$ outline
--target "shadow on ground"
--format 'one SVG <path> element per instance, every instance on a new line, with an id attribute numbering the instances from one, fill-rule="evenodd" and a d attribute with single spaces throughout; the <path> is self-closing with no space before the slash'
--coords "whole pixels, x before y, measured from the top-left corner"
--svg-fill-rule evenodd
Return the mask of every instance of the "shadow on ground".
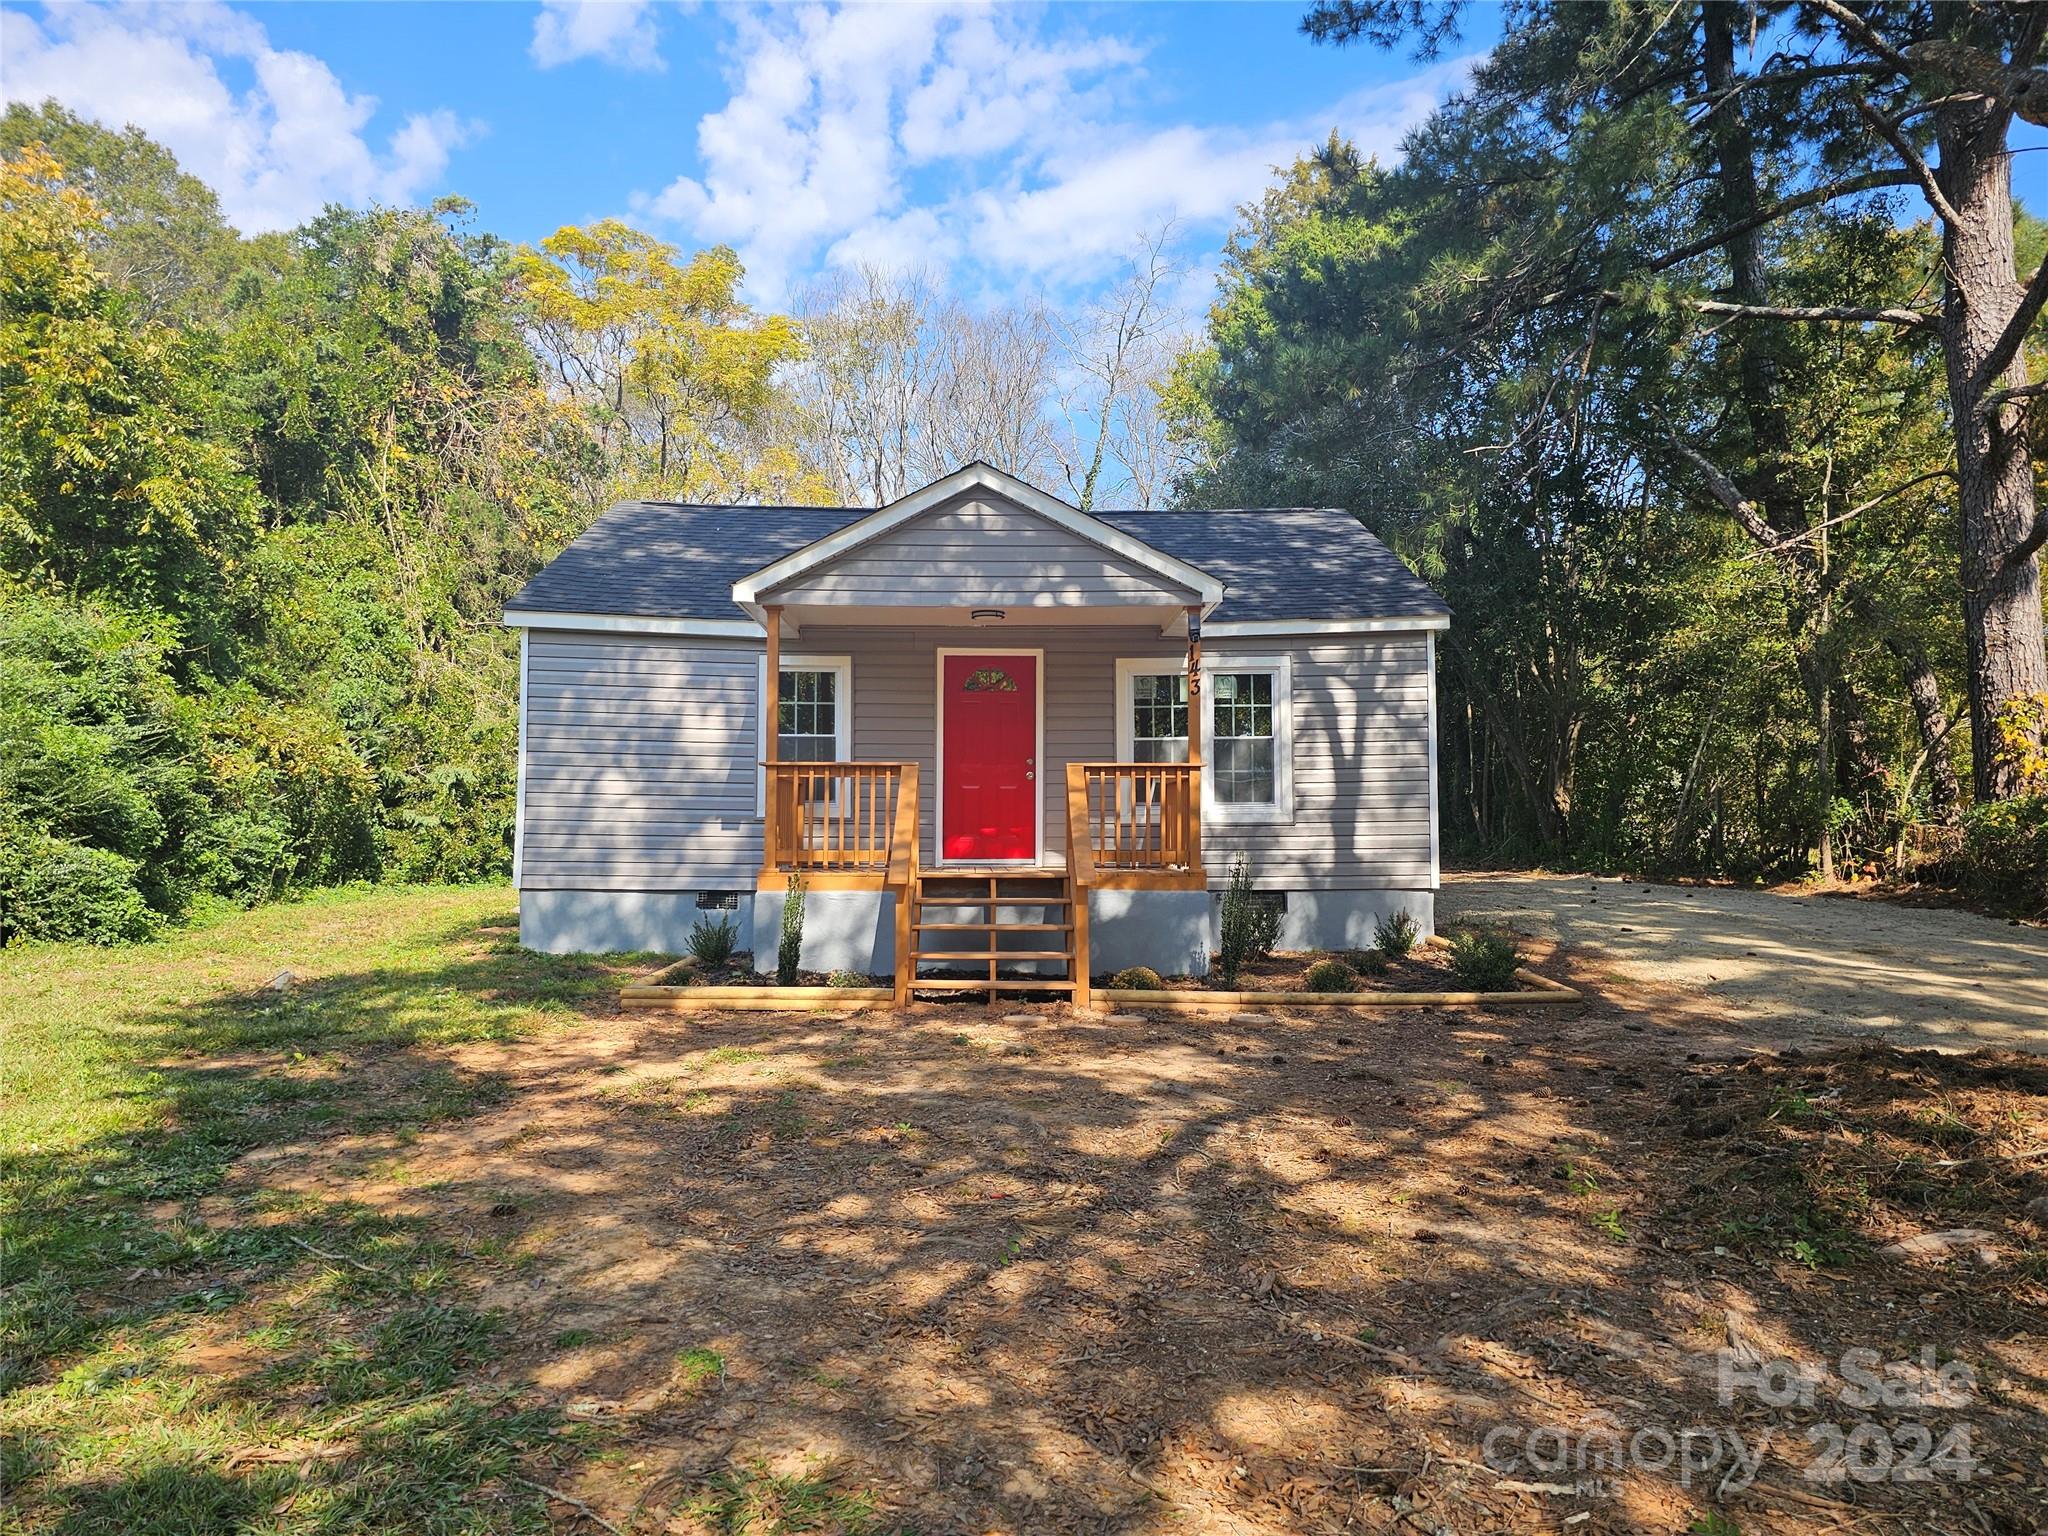
<path id="1" fill-rule="evenodd" d="M 606 970 L 518 954 L 496 929 L 449 937 L 469 957 L 426 973 L 333 976 L 287 1002 L 216 996 L 128 1023 L 147 1038 L 189 1047 L 150 1078 L 157 1128 L 7 1176 L 23 1209 L 24 1353 L 9 1413 L 9 1478 L 29 1519 L 67 1530 L 460 1530 L 1089 1532 L 1556 1529 L 1622 1531 L 1876 1529 L 2032 1531 L 2048 1438 L 2039 1315 L 2048 1271 L 2022 1205 L 2038 1190 L 2048 1079 L 2017 1058 L 1700 1056 L 1691 1029 L 1603 1004 L 1569 1013 L 1336 1015 L 1110 1026 L 1053 1008 L 1004 1015 L 958 1007 L 830 1018 L 617 1015 Z M 1829 1392 L 1789 1409 L 1717 1400 L 1718 1351 L 1825 1366 L 1859 1345 L 1902 1359 L 1926 1343 L 1976 1369 L 1977 1396 L 1927 1419 L 1972 1424 L 1978 1471 L 1966 1484 L 1808 1481 L 1813 1427 L 1855 1418 Z M 1776 1435 L 1753 1488 L 1713 1468 L 1601 1466 L 1604 1448 L 1697 1425 Z M 1897 1234 L 1967 1225 L 1988 1233 L 1951 1262 L 1910 1264 L 1874 1252 Z M 1527 1436 L 1547 1427 L 1594 1451 L 1551 1469 Z M 570 1027 L 492 1028 L 539 1003 Z M 465 1000 L 458 1028 L 434 998 Z"/>

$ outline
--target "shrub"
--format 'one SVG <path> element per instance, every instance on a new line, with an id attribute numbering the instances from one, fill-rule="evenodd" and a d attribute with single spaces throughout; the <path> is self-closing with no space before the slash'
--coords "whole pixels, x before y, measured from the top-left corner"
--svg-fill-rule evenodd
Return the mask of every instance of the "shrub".
<path id="1" fill-rule="evenodd" d="M 1376 921 L 1374 931 L 1375 949 L 1392 958 L 1404 957 L 1411 952 L 1419 937 L 1419 926 L 1406 909 L 1402 908 Z"/>
<path id="2" fill-rule="evenodd" d="M 845 969 L 835 969 L 828 975 L 826 985 L 835 988 L 866 988 L 872 984 L 871 977 Z"/>
<path id="3" fill-rule="evenodd" d="M 1247 860 L 1240 854 L 1234 862 L 1220 911 L 1218 967 L 1225 986 L 1234 986 L 1244 963 L 1270 955 L 1277 943 L 1281 914 L 1278 904 L 1264 899 L 1254 890 Z"/>
<path id="4" fill-rule="evenodd" d="M 794 985 L 797 981 L 804 923 L 805 884 L 801 874 L 792 873 L 789 877 L 782 914 L 777 959 L 777 983 L 786 986 Z"/>
<path id="5" fill-rule="evenodd" d="M 138 862 L 112 852 L 57 839 L 15 821 L 0 827 L 0 942 L 23 938 L 81 941 L 103 945 L 144 940 L 156 931 L 159 921 L 137 888 Z"/>
<path id="6" fill-rule="evenodd" d="M 1326 957 L 1313 963 L 1306 972 L 1305 985 L 1309 991 L 1333 993 L 1354 990 L 1357 977 L 1352 969 L 1341 960 L 1334 957 Z"/>
<path id="7" fill-rule="evenodd" d="M 728 965 L 736 946 L 738 929 L 731 919 L 722 916 L 715 919 L 700 916 L 688 936 L 687 945 L 690 955 L 706 968 L 717 969 Z"/>
<path id="8" fill-rule="evenodd" d="M 1513 981 L 1520 959 L 1516 945 L 1512 939 L 1501 933 L 1477 930 L 1464 930 L 1454 935 L 1450 942 L 1450 962 L 1453 973 L 1468 989 L 1479 991 L 1506 991 Z"/>
<path id="9" fill-rule="evenodd" d="M 1115 973 L 1110 982 L 1110 988 L 1117 990 L 1141 990 L 1152 991 L 1161 990 L 1163 986 L 1161 977 L 1151 968 L 1139 965 L 1127 967 Z"/>
<path id="10" fill-rule="evenodd" d="M 1970 811 L 1965 823 L 1959 873 L 1972 892 L 1985 900 L 2035 914 L 2048 908 L 2048 794 L 2034 794 L 1981 805 Z"/>
<path id="11" fill-rule="evenodd" d="M 1349 962 L 1355 970 L 1367 976 L 1377 977 L 1386 975 L 1390 969 L 1391 963 L 1389 956 L 1380 949 L 1372 949 L 1352 955 Z"/>

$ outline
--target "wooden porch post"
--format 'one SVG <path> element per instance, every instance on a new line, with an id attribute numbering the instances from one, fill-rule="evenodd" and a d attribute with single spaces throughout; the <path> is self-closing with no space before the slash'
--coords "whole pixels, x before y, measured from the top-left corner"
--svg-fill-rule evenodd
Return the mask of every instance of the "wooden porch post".
<path id="1" fill-rule="evenodd" d="M 1191 767 L 1184 845 L 1190 871 L 1198 872 L 1203 869 L 1201 841 L 1203 796 L 1201 792 L 1202 726 L 1200 605 L 1189 605 L 1186 610 L 1189 637 L 1186 661 L 1186 687 L 1188 699 L 1188 760 Z"/>
<path id="2" fill-rule="evenodd" d="M 773 770 L 779 756 L 779 698 L 781 605 L 767 605 L 764 609 L 765 652 L 766 656 L 764 696 L 760 704 L 763 712 L 764 808 L 764 871 L 778 869 L 784 850 L 782 844 L 790 830 L 783 824 L 781 782 Z"/>

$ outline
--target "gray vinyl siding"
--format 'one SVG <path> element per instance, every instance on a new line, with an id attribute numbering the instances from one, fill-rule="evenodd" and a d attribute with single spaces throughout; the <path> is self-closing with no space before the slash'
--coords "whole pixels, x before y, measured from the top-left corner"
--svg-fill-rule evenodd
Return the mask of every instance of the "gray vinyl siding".
<path id="1" fill-rule="evenodd" d="M 1421 633 L 1387 633 L 1318 641 L 1238 640 L 1205 648 L 1211 666 L 1223 667 L 1231 656 L 1292 658 L 1293 816 L 1291 822 L 1247 824 L 1208 820 L 1203 828 L 1204 854 L 1214 884 L 1222 884 L 1237 853 L 1244 853 L 1257 884 L 1278 888 L 1418 887 L 1433 884 L 1428 641 Z"/>
<path id="2" fill-rule="evenodd" d="M 530 889 L 657 891 L 751 887 L 762 859 L 755 772 L 760 643 L 537 630 L 529 632 L 521 886 Z M 1218 886 L 1241 850 L 1260 884 L 1273 888 L 1419 888 L 1432 883 L 1428 647 L 1420 633 L 1387 633 L 1313 641 L 1268 638 L 1208 643 L 1208 658 L 1291 656 L 1293 686 L 1293 820 L 1282 823 L 1204 825 L 1206 861 Z M 1116 759 L 1117 659 L 1155 655 L 1172 668 L 1185 655 L 1182 643 L 1129 627 L 881 628 L 810 625 L 792 653 L 850 656 L 853 676 L 852 753 L 863 761 L 916 761 L 922 768 L 921 855 L 932 863 L 938 796 L 935 722 L 938 648 L 1042 649 L 1044 856 L 1064 858 L 1066 763 Z"/>
<path id="3" fill-rule="evenodd" d="M 763 600 L 786 604 L 956 608 L 964 601 L 1011 608 L 1191 603 L 1197 596 L 1024 509 L 1001 501 L 972 498 L 918 517 L 763 595 Z"/>
<path id="4" fill-rule="evenodd" d="M 524 816 L 520 880 L 521 888 L 649 891 L 752 887 L 763 857 L 754 762 L 760 643 L 754 642 L 529 630 L 525 710 Z"/>

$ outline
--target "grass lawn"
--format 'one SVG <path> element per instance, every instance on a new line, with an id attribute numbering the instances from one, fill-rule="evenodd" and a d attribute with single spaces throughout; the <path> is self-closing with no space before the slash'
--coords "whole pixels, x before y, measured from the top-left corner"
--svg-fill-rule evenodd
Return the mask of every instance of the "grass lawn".
<path id="1" fill-rule="evenodd" d="M 600 1532 L 634 1536 L 838 1536 L 1503 1531 L 1780 1533 L 2032 1530 L 2048 1465 L 2048 1234 L 2027 1205 L 2048 1183 L 2048 1061 L 2014 1055 L 1772 1050 L 1736 1022 L 1610 993 L 1562 1016 L 1412 1011 L 1129 1020 L 945 1005 L 823 1016 L 621 1014 L 616 987 L 654 958 L 556 959 L 519 951 L 507 892 L 376 889 L 239 914 L 135 950 L 0 949 L 0 1208 L 7 1240 L 0 1345 L 0 1530 L 89 1533 Z M 1719 1400 L 1719 1351 L 1825 1371 L 1853 1348 L 1912 1365 L 1924 1347 L 1972 1372 L 1966 1403 L 1881 1415 L 1886 1448 L 1968 1427 L 1968 1477 L 1815 1480 L 1827 1426 L 1880 1422 L 1839 1402 L 1840 1380 L 1790 1408 Z M 1760 1450 L 1753 1484 L 1636 1465 L 1596 1477 L 1487 1463 L 1489 1431 L 1615 1434 L 1737 1425 Z M 1963 1227 L 1983 1235 L 1901 1259 L 1886 1244 Z M 1568 954 L 1547 969 L 1583 986 Z"/>
<path id="2" fill-rule="evenodd" d="M 236 1161 L 283 1143 L 377 1133 L 399 1142 L 503 1098 L 501 1081 L 450 1061 L 449 1046 L 547 1036 L 611 1006 L 618 973 L 607 965 L 521 953 L 506 891 L 342 891 L 238 915 L 130 950 L 30 944 L 0 951 L 0 1194 L 6 1221 L 6 1293 L 0 1317 L 0 1481 L 10 1493 L 0 1528 L 104 1532 L 545 1530 L 544 1495 L 504 1483 L 515 1462 L 546 1455 L 565 1433 L 558 1413 L 526 1406 L 469 1371 L 492 1350 L 495 1319 L 466 1300 L 457 1276 L 474 1259 L 413 1220 L 330 1194 L 251 1187 L 220 1197 Z"/>

